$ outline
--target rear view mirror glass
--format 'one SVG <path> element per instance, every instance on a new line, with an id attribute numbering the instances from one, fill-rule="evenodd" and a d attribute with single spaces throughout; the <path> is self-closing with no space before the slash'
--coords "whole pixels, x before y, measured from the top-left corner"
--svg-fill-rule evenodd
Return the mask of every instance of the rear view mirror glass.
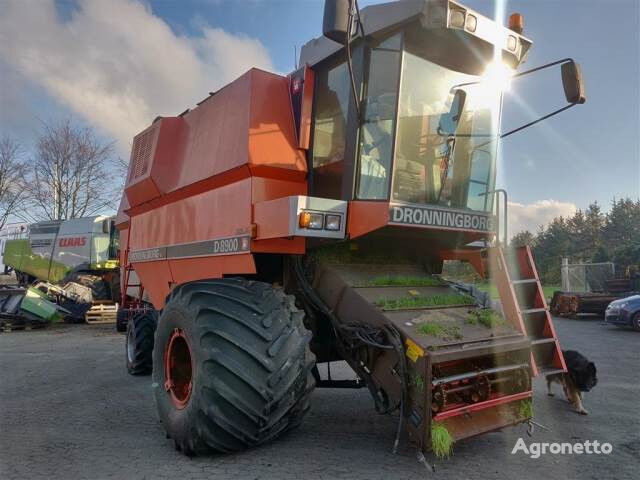
<path id="1" fill-rule="evenodd" d="M 585 103 L 586 99 L 580 66 L 573 61 L 570 61 L 561 65 L 561 73 L 565 96 L 568 103 L 574 104 L 576 103 L 581 104 Z"/>
<path id="2" fill-rule="evenodd" d="M 347 35 L 349 20 L 350 0 L 325 0 L 324 14 L 323 19 L 323 35 L 328 38 L 343 45 L 347 44 Z"/>

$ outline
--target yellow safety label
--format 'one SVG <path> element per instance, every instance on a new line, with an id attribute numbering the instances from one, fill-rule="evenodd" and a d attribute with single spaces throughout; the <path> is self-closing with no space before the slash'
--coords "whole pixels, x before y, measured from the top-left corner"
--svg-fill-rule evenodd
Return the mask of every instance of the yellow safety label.
<path id="1" fill-rule="evenodd" d="M 415 363 L 420 357 L 424 356 L 424 350 L 418 345 L 410 339 L 406 339 L 406 355 L 409 359 Z"/>

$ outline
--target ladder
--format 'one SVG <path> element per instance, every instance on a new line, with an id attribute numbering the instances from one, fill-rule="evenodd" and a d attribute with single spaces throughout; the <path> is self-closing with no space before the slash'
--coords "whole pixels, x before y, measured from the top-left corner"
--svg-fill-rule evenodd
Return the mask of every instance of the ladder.
<path id="1" fill-rule="evenodd" d="M 127 244 L 121 264 L 124 265 L 124 280 L 122 283 L 121 302 L 122 308 L 137 309 L 141 308 L 144 291 L 144 287 L 138 277 L 138 284 L 130 284 L 130 276 L 134 269 L 132 265 L 129 261 L 129 253 L 130 227 L 127 230 Z M 131 300 L 128 299 L 127 292 L 130 287 L 138 288 L 138 297 Z"/>
<path id="2" fill-rule="evenodd" d="M 505 316 L 519 331 L 527 336 L 531 342 L 531 364 L 533 376 L 546 375 L 553 373 L 566 372 L 566 366 L 540 282 L 531 251 L 528 246 L 506 249 L 499 246 L 489 248 L 489 263 L 493 280 L 497 287 Z"/>

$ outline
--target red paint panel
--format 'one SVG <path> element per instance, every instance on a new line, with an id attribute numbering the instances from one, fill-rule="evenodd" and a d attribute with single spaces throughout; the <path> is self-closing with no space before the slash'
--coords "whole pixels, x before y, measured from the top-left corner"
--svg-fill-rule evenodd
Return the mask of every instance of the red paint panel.
<path id="1" fill-rule="evenodd" d="M 121 231 L 128 228 L 129 222 L 129 216 L 124 212 L 130 208 L 126 194 L 123 193 L 119 206 L 115 220 L 115 226 Z"/>
<path id="2" fill-rule="evenodd" d="M 174 203 L 185 198 L 197 195 L 201 193 L 234 183 L 251 176 L 250 170 L 245 165 L 204 180 L 174 191 L 138 206 L 130 208 L 126 213 L 132 216 L 139 215 L 148 211 L 153 210 L 170 203 Z"/>
<path id="3" fill-rule="evenodd" d="M 173 281 L 168 262 L 164 260 L 160 261 L 148 262 L 142 262 L 134 264 L 135 271 L 140 279 L 150 297 L 150 299 L 156 309 L 161 309 L 164 305 L 165 299 L 170 291 L 170 286 Z"/>
<path id="4" fill-rule="evenodd" d="M 348 217 L 347 232 L 350 238 L 356 238 L 365 234 L 386 226 L 389 220 L 389 203 L 385 202 L 361 201 L 353 201 L 349 202 Z"/>
<path id="5" fill-rule="evenodd" d="M 188 127 L 186 148 L 182 162 L 173 172 L 174 184 L 172 190 L 180 188 L 247 163 L 248 159 L 247 148 L 251 90 L 253 74 L 251 70 L 207 99 L 183 117 Z"/>
<path id="6" fill-rule="evenodd" d="M 251 246 L 251 251 L 255 253 L 271 253 L 294 254 L 303 255 L 306 250 L 306 239 L 303 237 L 295 237 L 291 238 L 278 238 L 252 241 Z"/>
<path id="7" fill-rule="evenodd" d="M 184 147 L 185 135 L 185 123 L 182 117 L 167 117 L 159 120 L 147 129 L 135 137 L 129 166 L 128 181 L 125 192 L 131 206 L 135 206 L 149 201 L 171 190 L 175 177 L 175 167 L 183 156 L 182 151 Z"/>
<path id="8" fill-rule="evenodd" d="M 172 245 L 213 239 L 235 235 L 240 231 L 247 231 L 251 223 L 250 185 L 251 179 L 247 179 L 171 203 L 131 218 L 131 228 L 130 249 L 136 250 L 158 246 Z"/>
<path id="9" fill-rule="evenodd" d="M 220 278 L 224 275 L 233 274 L 256 274 L 254 259 L 251 254 L 237 254 L 233 255 L 195 258 L 179 259 L 169 260 L 169 263 L 173 278 L 176 285 L 191 281 L 215 278 Z"/>
<path id="10" fill-rule="evenodd" d="M 290 219 L 289 206 L 290 202 L 288 197 L 285 197 L 277 199 L 254 204 L 254 222 L 257 226 L 257 240 L 261 240 L 273 238 L 285 237 L 289 235 L 289 225 Z"/>
<path id="11" fill-rule="evenodd" d="M 306 171 L 307 166 L 304 152 L 298 149 L 293 118 L 290 106 L 289 85 L 287 78 L 253 69 L 251 73 L 252 81 L 249 128 L 248 133 L 248 151 L 249 161 L 253 166 L 266 165 L 283 169 L 302 171 Z"/>
<path id="12" fill-rule="evenodd" d="M 285 180 L 269 178 L 252 177 L 252 204 L 256 203 L 288 196 L 299 195 L 307 195 L 307 183 L 305 179 L 294 181 L 289 179 Z"/>

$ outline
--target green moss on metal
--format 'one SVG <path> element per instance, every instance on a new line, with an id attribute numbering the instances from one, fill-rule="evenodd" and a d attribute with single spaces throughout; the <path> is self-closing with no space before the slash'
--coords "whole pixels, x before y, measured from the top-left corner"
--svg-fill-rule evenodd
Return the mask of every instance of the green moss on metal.
<path id="1" fill-rule="evenodd" d="M 422 334 L 444 339 L 449 338 L 458 339 L 462 338 L 461 330 L 459 326 L 451 325 L 444 325 L 440 323 L 430 322 L 419 324 L 418 328 L 418 332 Z"/>
<path id="2" fill-rule="evenodd" d="M 375 305 L 387 310 L 391 310 L 428 307 L 467 305 L 474 305 L 475 299 L 471 296 L 459 294 L 444 294 L 446 295 L 422 296 L 417 296 L 389 299 L 384 298 L 376 300 Z"/>
<path id="3" fill-rule="evenodd" d="M 472 325 L 480 324 L 488 328 L 493 328 L 504 325 L 505 321 L 503 317 L 497 312 L 491 309 L 478 309 L 470 312 L 465 322 Z"/>
<path id="4" fill-rule="evenodd" d="M 375 277 L 361 286 L 405 286 L 409 287 L 414 286 L 423 286 L 430 287 L 441 286 L 445 283 L 440 278 L 429 276 L 424 277 L 414 276 L 408 276 L 400 275 L 396 276 L 388 275 Z"/>

